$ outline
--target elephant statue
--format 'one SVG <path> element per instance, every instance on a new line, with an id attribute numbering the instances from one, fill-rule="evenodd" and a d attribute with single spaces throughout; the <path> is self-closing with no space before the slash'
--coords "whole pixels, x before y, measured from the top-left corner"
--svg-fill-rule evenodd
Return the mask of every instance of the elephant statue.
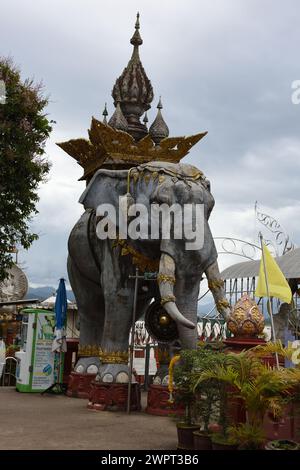
<path id="1" fill-rule="evenodd" d="M 210 191 L 210 184 L 201 171 L 192 165 L 160 162 L 153 162 L 140 165 L 129 170 L 115 170 L 101 169 L 96 172 L 87 186 L 79 201 L 86 210 L 71 232 L 68 243 L 68 275 L 76 298 L 80 320 L 80 333 L 79 360 L 75 367 L 76 372 L 98 373 L 97 379 L 104 382 L 128 383 L 128 351 L 135 285 L 134 277 L 137 265 L 140 273 L 157 271 L 157 281 L 150 282 L 143 278 L 139 280 L 137 299 L 137 321 L 154 299 L 159 300 L 170 317 L 176 321 L 181 348 L 197 348 L 197 308 L 200 282 L 204 272 L 219 312 L 226 318 L 230 313 L 217 263 L 217 253 L 208 222 L 209 217 L 214 205 L 214 199 Z M 164 203 L 168 208 L 174 204 L 178 207 L 201 205 L 203 212 L 201 229 L 203 241 L 200 247 L 187 249 L 187 241 L 184 237 L 178 238 L 174 236 L 164 237 L 160 226 L 155 238 L 139 235 L 125 238 L 121 236 L 125 226 L 120 224 L 120 220 L 124 221 L 124 213 L 128 216 L 127 225 L 133 220 L 129 210 L 133 204 L 143 206 L 149 214 L 153 206 L 157 208 Z M 104 238 L 99 232 L 107 222 L 115 236 Z M 145 228 L 149 228 L 152 220 L 150 214 L 138 221 Z M 100 208 L 115 208 L 116 217 L 112 220 Z"/>

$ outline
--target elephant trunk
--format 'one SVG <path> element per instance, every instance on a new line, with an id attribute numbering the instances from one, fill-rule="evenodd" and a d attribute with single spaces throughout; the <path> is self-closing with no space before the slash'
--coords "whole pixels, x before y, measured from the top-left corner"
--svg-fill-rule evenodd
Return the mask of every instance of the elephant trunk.
<path id="1" fill-rule="evenodd" d="M 175 275 L 175 263 L 172 257 L 165 253 L 162 253 L 160 260 L 158 279 L 159 287 L 161 298 L 161 302 L 164 308 L 171 318 L 179 324 L 191 329 L 195 329 L 195 324 L 183 316 L 176 306 L 174 293 Z"/>

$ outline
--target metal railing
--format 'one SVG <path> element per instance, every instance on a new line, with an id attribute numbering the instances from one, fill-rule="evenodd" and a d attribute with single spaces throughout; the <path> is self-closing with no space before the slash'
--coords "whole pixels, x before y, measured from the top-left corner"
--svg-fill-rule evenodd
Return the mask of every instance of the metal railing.
<path id="1" fill-rule="evenodd" d="M 16 370 L 17 360 L 15 357 L 7 356 L 5 360 L 5 364 L 3 368 L 2 376 L 0 380 L 0 386 L 15 386 L 16 384 Z"/>

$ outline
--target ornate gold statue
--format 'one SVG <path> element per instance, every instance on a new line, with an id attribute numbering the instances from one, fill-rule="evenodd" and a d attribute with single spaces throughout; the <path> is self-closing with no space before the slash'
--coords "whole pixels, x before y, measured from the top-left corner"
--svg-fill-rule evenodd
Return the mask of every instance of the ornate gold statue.
<path id="1" fill-rule="evenodd" d="M 246 337 L 255 337 L 262 333 L 265 325 L 263 315 L 259 309 L 255 301 L 249 297 L 248 293 L 244 293 L 241 298 L 234 307 L 232 312 L 227 321 L 227 326 L 230 332 L 234 334 L 234 336 L 239 337 L 239 336 Z"/>

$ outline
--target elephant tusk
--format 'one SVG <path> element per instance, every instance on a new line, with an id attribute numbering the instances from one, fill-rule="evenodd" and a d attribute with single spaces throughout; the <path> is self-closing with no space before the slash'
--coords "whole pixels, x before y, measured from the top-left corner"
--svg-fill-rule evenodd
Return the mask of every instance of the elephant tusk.
<path id="1" fill-rule="evenodd" d="M 172 257 L 165 253 L 162 253 L 160 260 L 159 273 L 157 280 L 158 280 L 160 293 L 161 297 L 161 302 L 163 306 L 166 311 L 175 322 L 179 323 L 188 328 L 193 329 L 195 328 L 195 324 L 182 315 L 178 309 L 175 302 L 174 292 L 175 274 L 175 263 Z"/>
<path id="2" fill-rule="evenodd" d="M 195 329 L 195 324 L 193 323 L 182 315 L 178 309 L 175 303 L 175 302 L 170 301 L 165 303 L 164 302 L 163 306 L 166 311 L 172 319 L 176 322 L 180 323 L 184 326 L 191 329 Z"/>

